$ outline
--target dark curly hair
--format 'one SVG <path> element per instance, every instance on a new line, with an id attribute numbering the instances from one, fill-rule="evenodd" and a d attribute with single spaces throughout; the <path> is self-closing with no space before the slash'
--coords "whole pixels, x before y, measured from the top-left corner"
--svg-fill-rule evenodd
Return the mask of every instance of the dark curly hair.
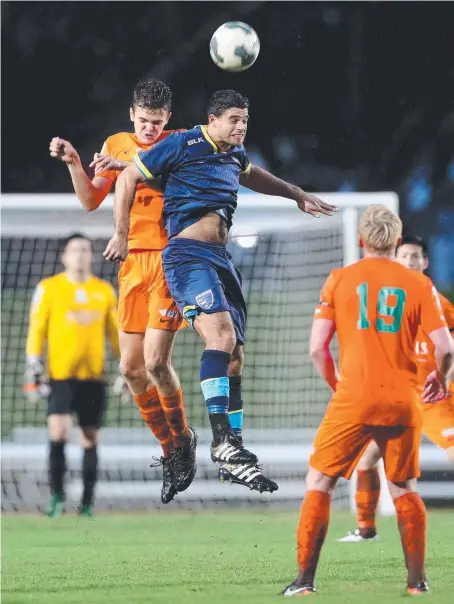
<path id="1" fill-rule="evenodd" d="M 408 235 L 409 236 L 403 236 L 396 248 L 396 252 L 401 246 L 406 245 L 414 245 L 420 247 L 424 258 L 428 258 L 428 248 L 426 243 L 421 237 Z"/>
<path id="2" fill-rule="evenodd" d="M 219 118 L 226 110 L 233 108 L 238 108 L 245 109 L 249 108 L 249 100 L 244 96 L 233 90 L 221 90 L 212 94 L 208 101 L 207 108 L 207 113 L 208 115 L 212 114 Z"/>
<path id="3" fill-rule="evenodd" d="M 160 80 L 153 78 L 146 78 L 139 81 L 136 86 L 133 93 L 132 108 L 136 107 L 153 110 L 156 109 L 162 109 L 170 111 L 172 99 L 172 93 L 169 87 Z"/>

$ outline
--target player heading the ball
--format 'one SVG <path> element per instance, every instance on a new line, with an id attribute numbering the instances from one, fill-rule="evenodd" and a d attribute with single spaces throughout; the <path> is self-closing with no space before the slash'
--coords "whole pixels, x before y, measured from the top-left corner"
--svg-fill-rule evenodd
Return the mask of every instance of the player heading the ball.
<path id="1" fill-rule="evenodd" d="M 243 348 L 246 337 L 246 306 L 241 287 L 241 278 L 226 248 L 229 231 L 237 204 L 237 194 L 240 183 L 256 192 L 293 199 L 301 211 L 314 215 L 332 215 L 336 208 L 250 163 L 243 143 L 246 135 L 249 116 L 249 100 L 234 90 L 223 90 L 212 94 L 207 109 L 208 123 L 183 133 L 173 134 L 149 151 L 135 155 L 133 165 L 124 170 L 117 182 L 115 205 L 115 233 L 105 251 L 106 258 L 114 262 L 126 257 L 130 207 L 137 185 L 160 176 L 164 187 L 164 220 L 170 242 L 163 253 L 163 266 L 170 291 L 180 310 L 205 342 L 206 348 L 202 356 L 200 372 L 201 387 L 209 415 L 213 436 L 211 455 L 213 461 L 221 462 L 220 477 L 261 490 L 274 490 L 277 486 L 263 477 L 256 465 L 257 457 L 243 446 L 242 441 L 232 432 L 228 417 L 229 389 L 229 365 L 232 358 L 237 360 L 237 372 L 241 375 L 244 357 Z"/>

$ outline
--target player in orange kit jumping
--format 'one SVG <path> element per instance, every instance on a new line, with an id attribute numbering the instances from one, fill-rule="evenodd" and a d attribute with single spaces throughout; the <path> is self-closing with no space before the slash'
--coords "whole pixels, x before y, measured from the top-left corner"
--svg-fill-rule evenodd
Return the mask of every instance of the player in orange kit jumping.
<path id="1" fill-rule="evenodd" d="M 180 383 L 171 362 L 171 354 L 176 333 L 182 326 L 182 318 L 168 290 L 164 276 L 161 258 L 163 248 L 167 245 L 167 237 L 161 218 L 163 203 L 162 193 L 144 183 L 137 190 L 131 210 L 131 228 L 129 234 L 129 253 L 119 271 L 119 294 L 118 321 L 121 357 L 121 371 L 133 395 L 142 417 L 161 444 L 163 473 L 162 502 L 167 504 L 177 493 L 187 489 L 195 476 L 197 439 L 194 431 L 187 426 Z M 77 152 L 69 141 L 55 137 L 50 144 L 50 154 L 67 164 L 76 194 L 84 208 L 89 211 L 95 211 L 107 196 L 121 171 L 130 163 L 137 151 L 146 151 L 174 131 L 163 131 L 171 116 L 171 90 L 162 82 L 155 79 L 143 79 L 134 89 L 130 118 L 134 125 L 134 133 L 118 133 L 107 139 L 100 154 L 96 154 L 91 166 L 95 168 L 95 177 L 91 181 L 85 172 Z"/>
<path id="2" fill-rule="evenodd" d="M 358 475 L 356 496 L 357 514 L 357 527 L 339 541 L 344 543 L 378 539 L 376 528 L 376 515 L 380 492 L 380 480 L 377 464 L 381 456 L 376 443 L 371 443 L 358 464 Z M 422 433 L 435 444 L 446 451 L 450 460 L 454 465 L 454 381 L 450 382 L 448 396 L 434 404 L 422 404 L 423 415 Z M 396 251 L 396 260 L 409 269 L 422 273 L 428 268 L 429 263 L 427 246 L 421 238 L 408 236 L 403 238 Z M 420 327 L 416 342 L 415 349 L 418 372 L 418 382 L 421 393 L 427 376 L 437 368 L 434 353 L 434 348 L 427 334 Z M 439 295 L 442 311 L 451 333 L 454 333 L 454 306 L 445 296 Z"/>
<path id="3" fill-rule="evenodd" d="M 419 451 L 422 418 L 414 355 L 414 349 L 420 324 L 434 346 L 437 370 L 426 380 L 424 399 L 433 397 L 448 390 L 448 376 L 452 365 L 453 347 L 436 291 L 428 277 L 406 269 L 394 260 L 395 249 L 401 237 L 402 227 L 401 220 L 384 206 L 376 205 L 368 208 L 360 218 L 359 227 L 360 244 L 364 247 L 365 258 L 355 264 L 332 271 L 321 293 L 320 301 L 316 308 L 311 337 L 311 356 L 318 371 L 332 389 L 333 395 L 315 439 L 313 453 L 310 459 L 306 494 L 302 505 L 297 534 L 298 577 L 283 592 L 284 597 L 315 594 L 314 579 L 322 546 L 328 529 L 331 494 L 339 477 L 350 478 L 360 458 L 371 441 L 376 442 L 383 457 L 388 484 L 394 501 L 408 574 L 406 587 L 411 595 L 428 591 L 425 574 L 426 512 L 422 499 L 416 491 L 416 480 L 419 475 Z M 336 331 L 338 337 L 340 365 L 338 374 L 329 346 Z"/>

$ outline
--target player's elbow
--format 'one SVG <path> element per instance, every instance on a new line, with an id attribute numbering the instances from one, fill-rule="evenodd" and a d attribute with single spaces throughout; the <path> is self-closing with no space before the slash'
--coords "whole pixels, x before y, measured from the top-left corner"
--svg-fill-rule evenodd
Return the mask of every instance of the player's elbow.
<path id="1" fill-rule="evenodd" d="M 122 181 L 131 185 L 136 186 L 140 182 L 145 180 L 141 173 L 134 163 L 132 163 L 123 170 L 120 174 L 118 178 L 118 182 Z"/>
<path id="2" fill-rule="evenodd" d="M 429 334 L 433 344 L 435 348 L 435 352 L 436 356 L 441 357 L 452 357 L 454 354 L 454 342 L 447 328 L 443 327 L 434 331 Z"/>
<path id="3" fill-rule="evenodd" d="M 101 204 L 104 199 L 105 198 L 100 196 L 94 195 L 84 198 L 79 198 L 79 200 L 81 204 L 83 209 L 88 212 L 91 212 L 97 209 Z"/>
<path id="4" fill-rule="evenodd" d="M 88 212 L 92 212 L 96 210 L 99 206 L 101 204 L 96 204 L 98 205 L 93 205 L 87 206 L 89 205 L 84 205 L 82 206 L 84 210 Z"/>
<path id="5" fill-rule="evenodd" d="M 443 373 L 448 374 L 452 374 L 454 358 L 454 352 L 452 346 L 449 348 L 444 348 L 436 347 L 435 351 L 435 355 L 438 361 L 438 366 L 442 368 Z"/>
<path id="6" fill-rule="evenodd" d="M 319 341 L 311 342 L 309 353 L 310 358 L 314 361 L 322 359 L 326 356 L 328 345 L 324 342 Z"/>

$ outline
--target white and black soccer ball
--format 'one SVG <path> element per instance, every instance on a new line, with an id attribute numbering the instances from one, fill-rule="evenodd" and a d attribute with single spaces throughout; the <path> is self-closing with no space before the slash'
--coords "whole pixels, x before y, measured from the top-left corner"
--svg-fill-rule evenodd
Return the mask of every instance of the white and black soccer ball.
<path id="1" fill-rule="evenodd" d="M 260 41 L 254 29 L 245 23 L 237 21 L 232 21 L 223 24 L 215 32 L 210 43 L 210 51 L 211 57 L 215 64 L 222 69 L 227 71 L 238 72 L 243 71 L 251 67 L 258 57 L 260 49 Z"/>

